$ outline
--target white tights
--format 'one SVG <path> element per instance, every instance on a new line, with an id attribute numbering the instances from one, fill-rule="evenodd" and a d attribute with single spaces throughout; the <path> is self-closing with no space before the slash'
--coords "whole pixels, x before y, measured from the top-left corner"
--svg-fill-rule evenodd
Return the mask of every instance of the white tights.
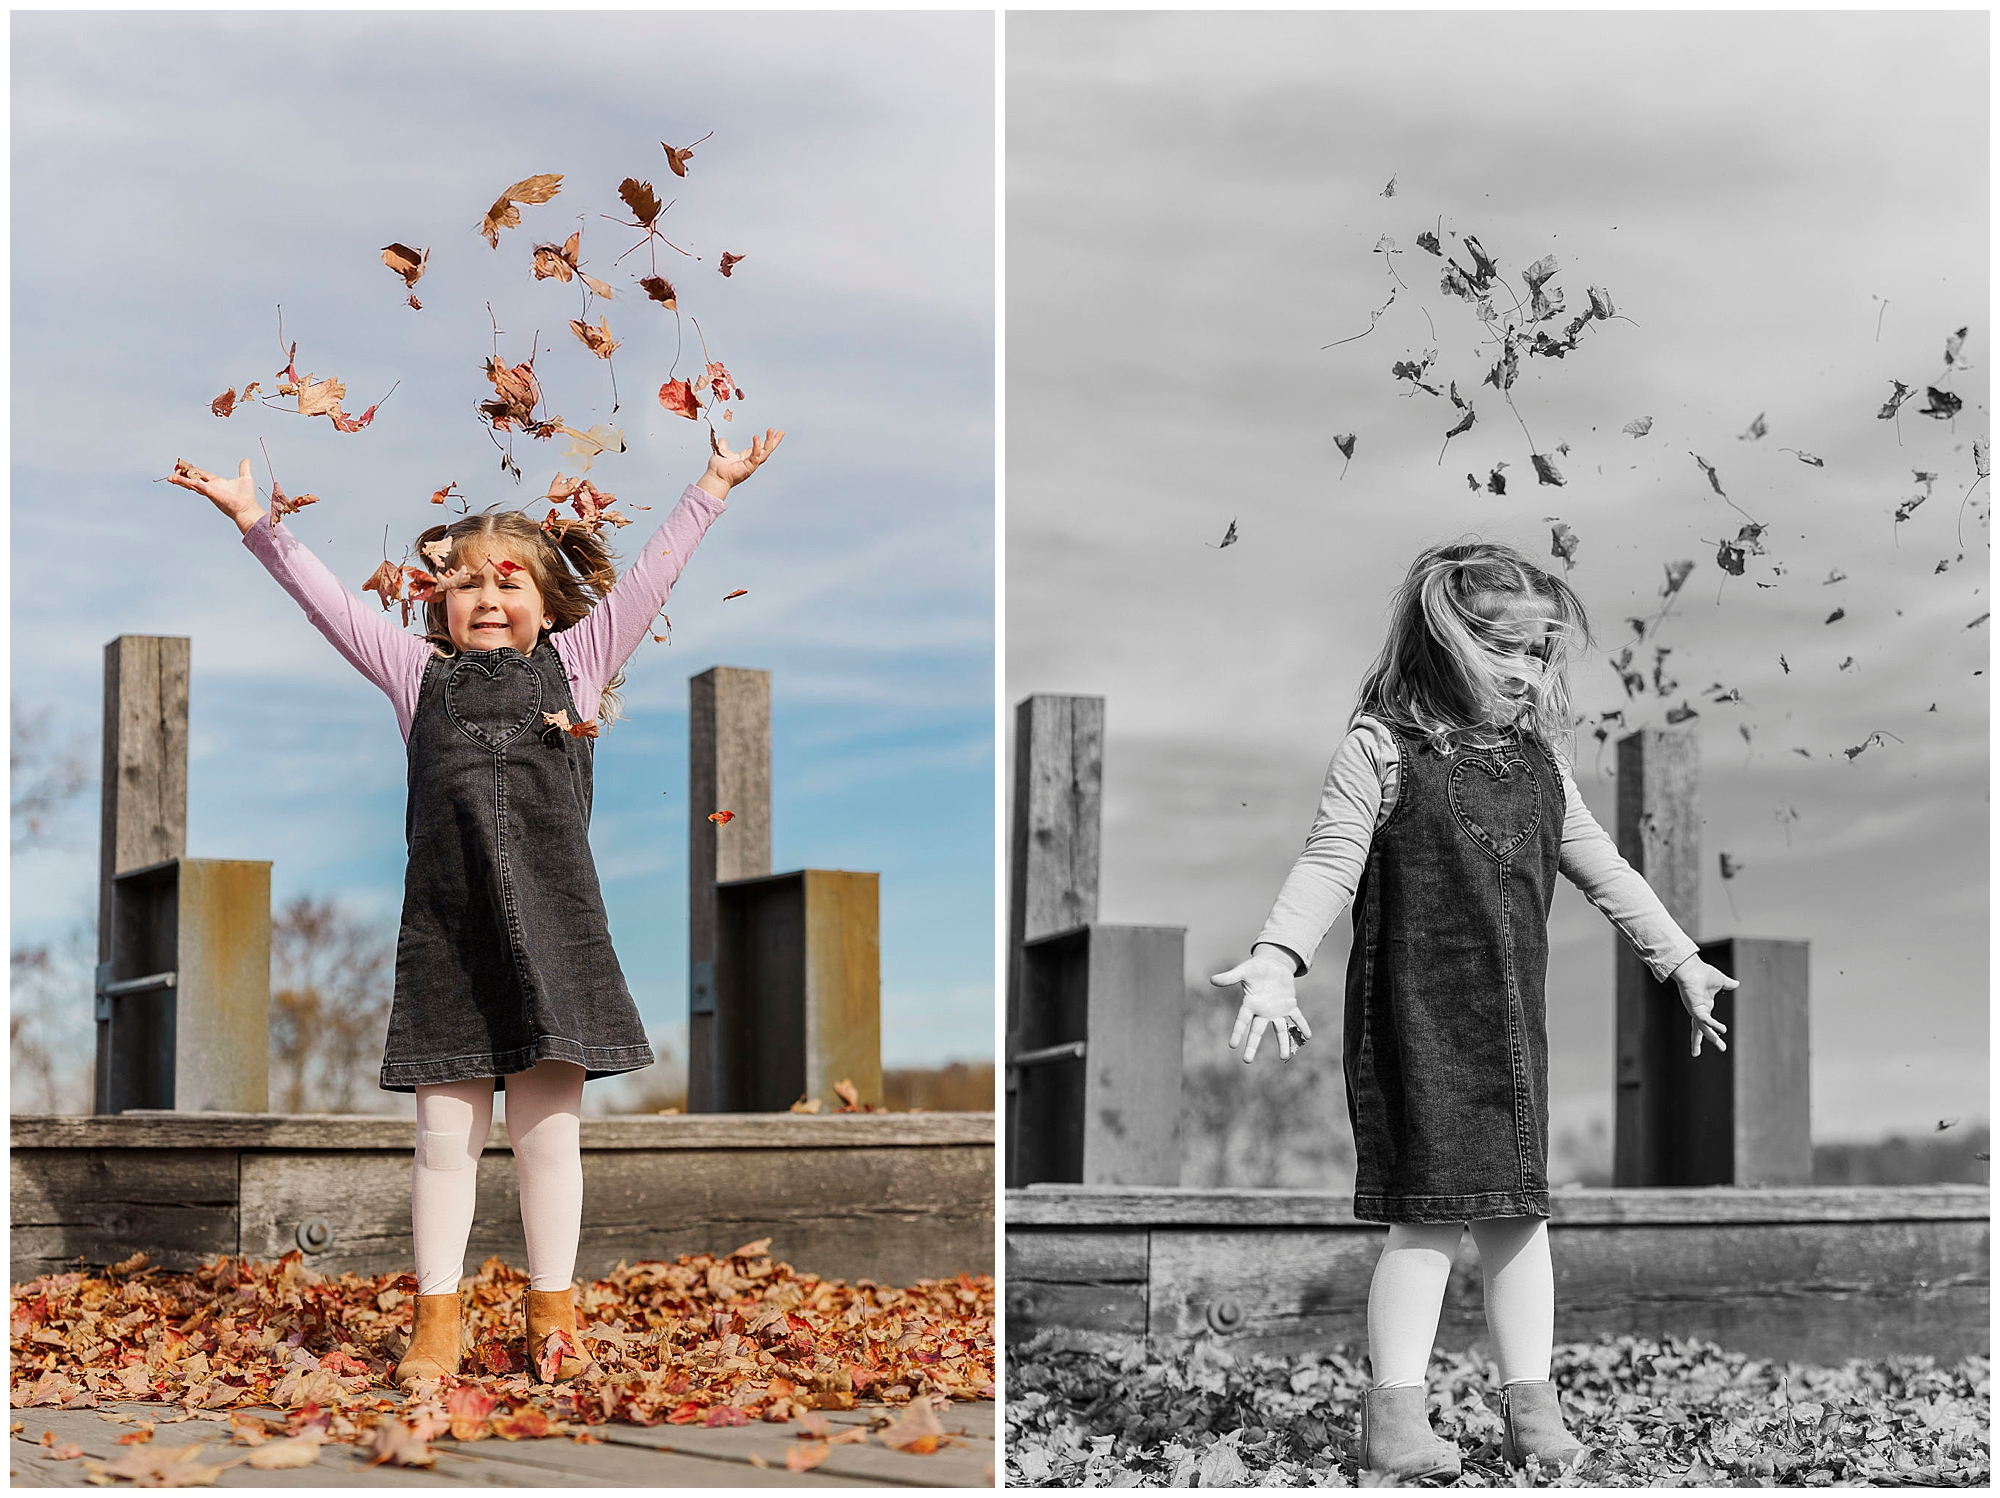
<path id="1" fill-rule="evenodd" d="M 1370 1357 L 1375 1387 L 1421 1387 L 1439 1323 L 1442 1301 L 1464 1224 L 1393 1225 L 1377 1264 L 1371 1286 L 1368 1311 Z M 1549 1379 L 1554 1315 L 1553 1274 L 1545 1218 L 1514 1217 L 1474 1221 L 1469 1224 L 1479 1253 L 1484 1282 L 1486 1319 L 1503 1383 Z"/>
<path id="2" fill-rule="evenodd" d="M 579 1238 L 582 1197 L 580 1110 L 585 1069 L 571 1063 L 542 1060 L 530 1070 L 507 1076 L 505 1120 L 516 1163 L 531 1286 L 536 1291 L 562 1291 L 572 1284 Z M 418 1138 L 413 1167 L 412 1220 L 419 1295 L 453 1294 L 458 1288 L 475 1208 L 478 1160 L 491 1127 L 495 1086 L 491 1077 L 417 1088 Z"/>

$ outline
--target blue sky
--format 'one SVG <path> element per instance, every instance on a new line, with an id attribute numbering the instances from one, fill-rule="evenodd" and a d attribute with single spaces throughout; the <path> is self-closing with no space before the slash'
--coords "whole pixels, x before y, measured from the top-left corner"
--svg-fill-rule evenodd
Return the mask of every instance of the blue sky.
<path id="1" fill-rule="evenodd" d="M 1302 841 L 1361 672 L 1381 643 L 1388 592 L 1422 546 L 1473 532 L 1549 557 L 1552 518 L 1581 537 L 1573 574 L 1604 646 L 1574 673 L 1578 708 L 1598 712 L 1625 702 L 1607 658 L 1658 605 L 1665 561 L 1697 562 L 1659 642 L 1681 689 L 1628 704 L 1635 727 L 1690 699 L 1705 760 L 1703 937 L 1740 933 L 1811 941 L 1815 1133 L 1838 1139 L 1988 1114 L 1988 639 L 1988 486 L 1975 484 L 1972 444 L 1988 425 L 1987 21 L 1983 14 L 1017 14 L 1008 28 L 1007 701 L 1038 691 L 1107 696 L 1103 920 L 1187 925 L 1191 981 L 1232 964 L 1248 946 Z M 1594 324 L 1566 360 L 1527 359 L 1510 409 L 1481 381 L 1491 361 L 1469 307 L 1444 295 L 1418 233 L 1475 234 L 1509 281 L 1547 254 L 1573 311 L 1598 284 L 1629 320 Z M 1551 1088 L 1558 1130 L 1610 1115 L 1613 932 L 1565 886 L 1551 927 Z M 1391 364 L 1429 353 L 1479 412 L 1476 426 L 1438 457 L 1455 409 L 1390 377 Z M 1703 478 L 1695 453 L 1715 464 L 1730 499 L 1768 526 L 1766 555 L 1718 590 L 1717 544 L 1745 522 Z M 1337 1034 L 1344 920 L 1302 989 L 1308 1015 Z M 1955 422 L 1916 414 L 1958 328 L 1968 328 Z M 1588 804 L 1609 823 L 1615 791 L 1586 735 L 1578 773 Z M 1563 487 L 1537 485 L 1528 457 L 1562 444 Z M 1895 378 L 1919 390 L 1896 422 L 1875 419 Z M 1505 498 L 1466 484 L 1507 462 Z M 1879 730 L 1896 735 L 1851 762 L 1840 752 Z M 1702 696 L 1716 682 L 1741 690 L 1741 705 Z M 1726 850 L 1743 868 L 1726 888 L 1717 867 Z"/>
<path id="2" fill-rule="evenodd" d="M 993 22 L 975 14 L 463 14 L 16 15 L 13 19 L 12 692 L 19 709 L 94 740 L 103 644 L 122 632 L 193 637 L 190 853 L 273 860 L 273 898 L 330 893 L 393 933 L 402 869 L 403 752 L 387 701 L 332 653 L 204 501 L 153 481 L 179 457 L 221 471 L 266 443 L 282 485 L 323 499 L 289 523 L 350 587 L 437 517 L 427 495 L 452 479 L 475 505 L 528 503 L 546 487 L 568 443 L 516 442 L 517 488 L 474 415 L 496 319 L 511 363 L 534 347 L 549 405 L 573 426 L 622 425 L 630 452 L 600 458 L 590 474 L 640 522 L 617 538 L 626 557 L 705 463 L 705 433 L 654 401 L 674 357 L 673 319 L 628 290 L 647 252 L 612 265 L 639 233 L 604 222 L 628 174 L 677 199 L 661 227 L 701 261 L 659 250 L 686 323 L 681 372 L 700 356 L 691 317 L 748 392 L 734 428 L 785 427 L 785 447 L 730 503 L 670 601 L 672 645 L 646 643 L 628 666 L 627 719 L 600 740 L 594 840 L 616 945 L 649 1028 L 676 1044 L 685 1030 L 686 679 L 716 663 L 773 672 L 774 867 L 847 867 L 881 872 L 884 1061 L 893 1066 L 992 1054 Z M 14 941 L 43 939 L 94 903 L 95 796 L 53 845 L 14 860 Z M 344 378 L 356 413 L 401 381 L 371 428 L 351 436 L 276 410 L 213 418 L 211 397 L 279 369 L 277 306 L 303 369 Z M 613 416 L 607 370 L 569 335 L 578 291 L 529 276 L 531 246 L 581 228 L 586 269 L 622 289 L 609 306 L 622 408 Z M 475 226 L 501 187 L 539 171 L 565 173 L 562 191 L 489 248 Z M 433 250 L 416 313 L 376 252 L 393 240 Z M 711 132 L 678 181 L 660 151 Z M 748 256 L 726 282 L 715 271 L 721 249 Z"/>

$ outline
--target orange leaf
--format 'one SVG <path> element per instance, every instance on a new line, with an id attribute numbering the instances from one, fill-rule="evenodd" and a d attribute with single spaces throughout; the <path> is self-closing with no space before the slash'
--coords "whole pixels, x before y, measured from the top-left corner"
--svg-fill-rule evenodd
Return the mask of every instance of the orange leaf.
<path id="1" fill-rule="evenodd" d="M 749 590 L 745 589 L 737 589 L 725 595 L 723 601 L 727 601 L 742 596 L 746 596 Z"/>
<path id="2" fill-rule="evenodd" d="M 445 504 L 449 498 L 453 497 L 456 489 L 456 481 L 452 481 L 443 488 L 433 492 L 430 502 L 441 505 Z M 434 561 L 442 561 L 442 557 L 434 557 Z"/>
<path id="3" fill-rule="evenodd" d="M 573 267 L 562 254 L 559 248 L 553 245 L 541 245 L 534 248 L 532 270 L 536 280 L 553 278 L 562 283 L 568 283 L 574 275 Z"/>
<path id="4" fill-rule="evenodd" d="M 906 1453 L 923 1455 L 934 1454 L 946 1433 L 927 1397 L 919 1396 L 911 1401 L 904 1413 L 878 1434 L 883 1444 Z"/>
<path id="5" fill-rule="evenodd" d="M 385 612 L 399 599 L 402 585 L 402 570 L 397 564 L 384 560 L 366 582 L 361 585 L 361 591 L 376 592 Z"/>
<path id="6" fill-rule="evenodd" d="M 530 1405 L 491 1417 L 492 1431 L 508 1440 L 539 1439 L 550 1434 L 551 1424 L 546 1413 L 538 1407 Z"/>
<path id="7" fill-rule="evenodd" d="M 297 382 L 291 390 L 281 390 L 281 393 L 296 393 L 299 413 L 308 416 L 328 413 L 337 410 L 346 390 L 343 382 L 336 378 L 315 382 L 309 374 L 303 381 Z"/>
<path id="8" fill-rule="evenodd" d="M 747 257 L 742 255 L 725 252 L 721 255 L 719 267 L 720 273 L 726 277 L 732 276 L 733 267 Z"/>
<path id="9" fill-rule="evenodd" d="M 859 1106 L 858 1092 L 850 1079 L 843 1079 L 835 1084 L 834 1091 L 848 1107 L 855 1108 Z"/>
<path id="10" fill-rule="evenodd" d="M 578 269 L 577 275 L 594 294 L 605 299 L 614 299 L 616 294 L 614 289 L 606 283 L 590 276 Z"/>
<path id="11" fill-rule="evenodd" d="M 499 229 L 519 226 L 521 219 L 516 204 L 531 205 L 546 202 L 558 193 L 563 174 L 541 174 L 521 180 L 505 189 L 487 212 L 479 230 L 488 240 L 490 245 L 497 249 Z"/>
<path id="12" fill-rule="evenodd" d="M 734 819 L 735 814 L 731 811 L 722 810 L 709 815 L 708 820 L 718 825 L 725 824 Z"/>
<path id="13" fill-rule="evenodd" d="M 689 381 L 685 379 L 676 379 L 662 385 L 657 398 L 666 410 L 692 420 L 699 419 L 700 407 Z"/>
<path id="14" fill-rule="evenodd" d="M 791 1446 L 787 1451 L 786 1466 L 788 1471 L 799 1472 L 811 1470 L 826 1461 L 831 1453 L 831 1445 L 824 1441 Z"/>
<path id="15" fill-rule="evenodd" d="M 435 1455 L 410 1427 L 397 1418 L 386 1418 L 375 1425 L 370 1433 L 368 1466 L 378 1466 L 386 1463 L 406 1467 L 427 1467 L 435 1464 Z M 266 1447 L 253 1454 L 252 1461 L 259 1454 L 271 1448 Z"/>
<path id="16" fill-rule="evenodd" d="M 404 279 L 407 288 L 413 289 L 427 268 L 428 248 L 420 252 L 400 243 L 394 243 L 381 249 L 381 258 L 386 266 Z"/>
<path id="17" fill-rule="evenodd" d="M 601 316 L 598 327 L 594 329 L 580 320 L 571 320 L 569 324 L 573 332 L 594 355 L 607 361 L 621 342 L 613 338 L 608 327 L 608 319 Z"/>
<path id="18" fill-rule="evenodd" d="M 712 1407 L 707 1413 L 702 1422 L 705 1427 L 732 1427 L 746 1425 L 752 1422 L 750 1415 L 740 1408 L 728 1405 Z"/>
<path id="19" fill-rule="evenodd" d="M 487 1420 L 498 1403 L 496 1398 L 477 1385 L 461 1384 L 449 1391 L 446 1398 L 451 1434 L 455 1439 L 463 1441 L 482 1439 L 489 1435 Z"/>

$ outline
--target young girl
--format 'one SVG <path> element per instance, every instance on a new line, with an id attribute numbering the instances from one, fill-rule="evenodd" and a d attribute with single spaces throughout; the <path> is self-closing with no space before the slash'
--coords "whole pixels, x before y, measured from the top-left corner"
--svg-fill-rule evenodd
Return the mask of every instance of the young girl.
<path id="1" fill-rule="evenodd" d="M 484 513 L 424 531 L 417 550 L 439 582 L 425 609 L 425 637 L 409 635 L 345 589 L 288 528 L 266 523 L 246 459 L 233 481 L 181 464 L 172 482 L 204 495 L 238 524 L 246 545 L 340 653 L 390 697 L 408 749 L 407 870 L 382 1088 L 416 1093 L 418 1124 L 412 1188 L 413 1245 L 418 1282 L 412 1343 L 395 1371 L 399 1382 L 457 1373 L 461 1342 L 459 1283 L 474 1210 L 477 1161 L 489 1133 L 496 1084 L 507 1091 L 506 1123 L 517 1166 L 529 1269 L 526 1346 L 537 1370 L 544 1342 L 559 1329 L 579 1357 L 572 1284 L 582 1207 L 579 1115 L 584 1081 L 648 1066 L 654 1059 L 613 950 L 588 840 L 595 722 L 614 716 L 620 668 L 645 636 L 677 577 L 727 498 L 776 448 L 784 433 L 767 431 L 740 454 L 721 446 L 621 579 L 601 541 L 585 526 L 543 527 L 519 512 Z"/>
<path id="2" fill-rule="evenodd" d="M 1569 653 L 1590 641 L 1583 607 L 1569 587 L 1508 546 L 1467 542 L 1420 554 L 1393 600 L 1388 641 L 1362 682 L 1349 732 L 1332 759 L 1315 824 L 1247 960 L 1211 982 L 1244 987 L 1231 1042 L 1251 1060 L 1268 1026 L 1286 1060 L 1312 1031 L 1297 1007 L 1294 983 L 1351 897 L 1354 935 L 1346 982 L 1343 1063 L 1356 1152 L 1355 1216 L 1391 1224 L 1370 1288 L 1368 1326 L 1373 1383 L 1361 1412 L 1362 1466 L 1407 1480 L 1456 1476 L 1459 1454 L 1429 1430 L 1423 1381 L 1461 1228 L 1469 1223 L 1481 1258 L 1488 1326 L 1501 1376 L 1506 1460 L 1572 1463 L 1584 1449 L 1565 1429 L 1549 1374 L 1553 1337 L 1553 1276 L 1547 1237 L 1547 1047 L 1544 1001 L 1548 915 L 1559 871 L 1614 923 L 1658 978 L 1672 977 L 1691 1020 L 1694 1054 L 1705 1036 L 1724 1050 L 1713 996 L 1738 984 L 1706 962 L 1584 806 L 1559 747 L 1569 731 Z"/>

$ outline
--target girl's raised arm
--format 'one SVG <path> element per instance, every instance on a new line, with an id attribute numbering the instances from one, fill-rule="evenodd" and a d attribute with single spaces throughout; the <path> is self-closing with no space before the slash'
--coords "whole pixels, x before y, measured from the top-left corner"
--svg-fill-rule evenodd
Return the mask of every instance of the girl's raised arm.
<path id="1" fill-rule="evenodd" d="M 724 510 L 728 492 L 757 469 L 783 438 L 784 432 L 769 430 L 739 454 L 716 442 L 703 479 L 688 487 L 664 522 L 646 542 L 632 565 L 582 621 L 552 637 L 571 678 L 579 712 L 587 719 L 595 719 L 602 690 L 642 642 L 703 535 Z"/>
<path id="2" fill-rule="evenodd" d="M 289 529 L 266 523 L 266 512 L 258 505 L 250 463 L 245 459 L 235 480 L 227 480 L 179 461 L 169 482 L 205 496 L 236 523 L 247 547 L 297 603 L 339 653 L 389 696 L 405 739 L 409 732 L 425 660 L 431 651 L 426 642 L 395 627 L 386 617 L 349 592 Z"/>

